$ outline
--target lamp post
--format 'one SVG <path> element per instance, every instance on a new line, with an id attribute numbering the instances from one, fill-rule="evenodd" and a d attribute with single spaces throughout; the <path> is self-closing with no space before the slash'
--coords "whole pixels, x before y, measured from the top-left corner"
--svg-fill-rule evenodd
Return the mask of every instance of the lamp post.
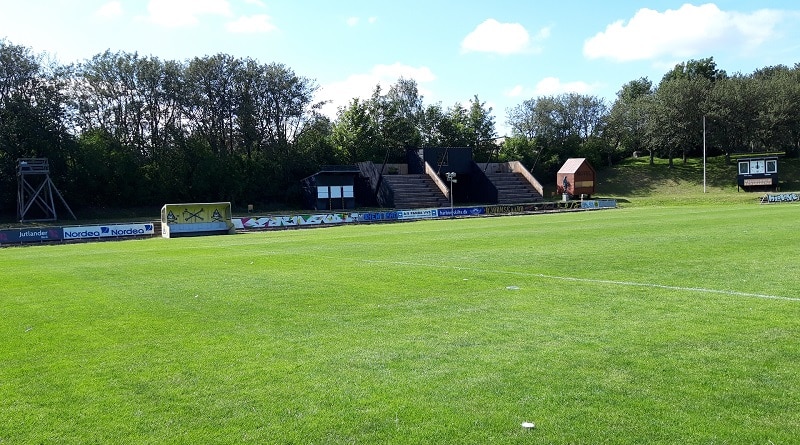
<path id="1" fill-rule="evenodd" d="M 450 198 L 451 218 L 454 218 L 453 197 L 453 184 L 457 182 L 458 181 L 454 178 L 456 177 L 456 172 L 447 172 L 446 175 L 447 180 L 450 184 L 450 191 L 449 189 Z"/>

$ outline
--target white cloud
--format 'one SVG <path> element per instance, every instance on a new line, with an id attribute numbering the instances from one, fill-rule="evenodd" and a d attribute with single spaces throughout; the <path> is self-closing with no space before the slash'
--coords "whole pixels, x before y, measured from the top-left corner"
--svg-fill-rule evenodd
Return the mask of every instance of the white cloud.
<path id="1" fill-rule="evenodd" d="M 236 33 L 265 33 L 277 30 L 277 28 L 271 21 L 270 16 L 262 14 L 245 17 L 241 17 L 235 21 L 227 23 L 225 27 L 228 31 Z"/>
<path id="2" fill-rule="evenodd" d="M 436 77 L 428 67 L 414 67 L 397 63 L 390 65 L 376 65 L 367 73 L 355 74 L 342 81 L 321 85 L 315 99 L 319 101 L 331 101 L 323 107 L 322 112 L 334 120 L 339 107 L 347 106 L 353 98 L 367 99 L 371 97 L 376 85 L 380 85 L 383 93 L 387 91 L 389 87 L 397 82 L 399 78 L 412 79 L 416 81 L 420 95 L 427 97 L 430 92 L 424 88 L 424 84 L 434 81 Z"/>
<path id="3" fill-rule="evenodd" d="M 436 77 L 428 67 L 421 67 L 417 68 L 399 63 L 395 63 L 391 65 L 376 65 L 370 72 L 381 80 L 387 80 L 393 83 L 399 78 L 401 77 L 413 79 L 419 83 L 432 82 Z"/>
<path id="4" fill-rule="evenodd" d="M 353 16 L 346 18 L 346 24 L 350 27 L 354 27 L 360 24 L 361 22 L 361 17 Z M 366 22 L 371 25 L 377 22 L 377 17 L 372 16 L 366 19 Z"/>
<path id="5" fill-rule="evenodd" d="M 565 93 L 589 94 L 594 88 L 594 86 L 582 81 L 564 82 L 557 78 L 553 77 L 547 77 L 538 82 L 534 89 L 535 95 L 555 95 Z"/>
<path id="6" fill-rule="evenodd" d="M 262 8 L 266 8 L 266 4 L 263 1 L 259 0 L 245 0 L 245 4 L 246 3 Z"/>
<path id="7" fill-rule="evenodd" d="M 120 1 L 112 1 L 103 5 L 98 9 L 97 9 L 93 15 L 96 19 L 109 20 L 115 19 L 121 17 L 124 13 L 122 5 Z"/>
<path id="8" fill-rule="evenodd" d="M 583 51 L 585 56 L 591 59 L 606 58 L 618 61 L 647 60 L 662 57 L 685 58 L 726 48 L 742 48 L 752 50 L 771 38 L 775 32 L 775 27 L 781 19 L 781 12 L 773 10 L 761 10 L 748 14 L 721 11 L 716 5 L 710 3 L 699 6 L 685 4 L 678 9 L 661 12 L 646 8 L 641 9 L 626 23 L 618 21 L 607 26 L 605 31 L 597 34 L 585 42 Z"/>
<path id="9" fill-rule="evenodd" d="M 150 0 L 147 7 L 150 21 L 156 24 L 167 27 L 179 27 L 192 26 L 199 23 L 199 16 L 204 15 L 215 15 L 229 17 L 233 15 L 231 11 L 230 5 L 227 0 Z"/>
<path id="10" fill-rule="evenodd" d="M 531 38 L 527 30 L 520 23 L 502 23 L 490 18 L 480 24 L 464 38 L 461 44 L 462 52 L 484 52 L 495 53 L 504 55 L 529 52 L 536 52 L 540 49 L 531 46 Z M 544 28 L 537 35 L 537 40 L 546 39 L 549 35 L 549 28 Z"/>
<path id="11" fill-rule="evenodd" d="M 514 98 L 515 97 L 520 97 L 524 94 L 525 90 L 525 88 L 521 85 L 517 85 L 512 88 L 512 89 L 505 92 L 505 96 Z"/>
<path id="12" fill-rule="evenodd" d="M 566 93 L 589 94 L 597 89 L 598 85 L 586 83 L 582 81 L 564 82 L 555 77 L 546 77 L 541 80 L 532 88 L 525 87 L 521 85 L 517 85 L 504 93 L 505 97 L 518 98 L 525 98 L 545 96 L 552 96 Z"/>

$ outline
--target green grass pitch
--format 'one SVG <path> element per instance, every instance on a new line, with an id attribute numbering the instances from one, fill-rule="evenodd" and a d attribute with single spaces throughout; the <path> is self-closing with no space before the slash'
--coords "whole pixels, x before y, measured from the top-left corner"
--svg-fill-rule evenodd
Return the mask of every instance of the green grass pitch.
<path id="1" fill-rule="evenodd" d="M 653 207 L 495 218 L 463 219 L 254 233 L 229 236 L 0 248 L 0 443 L 131 443 L 460 444 L 515 443 L 784 444 L 796 441 L 800 430 L 800 242 L 797 205 L 740 204 L 724 206 Z M 537 424 L 531 431 L 519 426 L 526 421 Z"/>

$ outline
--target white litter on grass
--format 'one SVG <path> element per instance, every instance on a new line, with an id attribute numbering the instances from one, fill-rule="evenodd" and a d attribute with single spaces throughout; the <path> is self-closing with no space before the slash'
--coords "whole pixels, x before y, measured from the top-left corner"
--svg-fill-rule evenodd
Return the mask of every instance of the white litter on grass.
<path id="1" fill-rule="evenodd" d="M 532 422 L 524 422 L 520 425 L 525 429 L 531 429 L 535 428 L 535 424 Z"/>
<path id="2" fill-rule="evenodd" d="M 521 288 L 517 286 L 507 286 L 506 289 L 509 290 L 518 290 Z"/>

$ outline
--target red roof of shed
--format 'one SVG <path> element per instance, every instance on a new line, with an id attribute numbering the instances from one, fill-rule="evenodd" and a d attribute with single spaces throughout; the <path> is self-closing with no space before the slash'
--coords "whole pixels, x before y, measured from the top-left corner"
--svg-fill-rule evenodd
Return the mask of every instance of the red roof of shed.
<path id="1" fill-rule="evenodd" d="M 594 169 L 586 162 L 586 158 L 568 158 L 557 173 L 560 174 L 568 174 L 577 172 L 584 163 L 592 170 Z"/>

